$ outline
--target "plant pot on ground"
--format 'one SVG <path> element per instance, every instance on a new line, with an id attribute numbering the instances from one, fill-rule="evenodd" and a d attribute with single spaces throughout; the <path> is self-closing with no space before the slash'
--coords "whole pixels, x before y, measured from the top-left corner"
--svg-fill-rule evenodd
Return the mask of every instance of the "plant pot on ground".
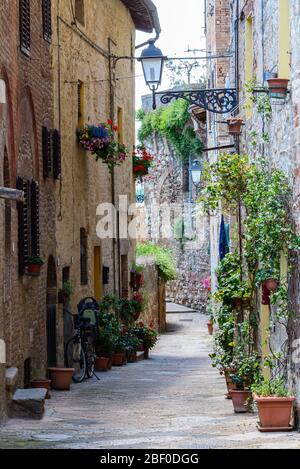
<path id="1" fill-rule="evenodd" d="M 105 372 L 108 370 L 109 362 L 110 359 L 107 357 L 96 357 L 94 363 L 95 371 L 100 372 Z"/>
<path id="2" fill-rule="evenodd" d="M 260 425 L 259 429 L 262 431 L 274 431 L 274 429 L 284 431 L 284 430 L 288 431 L 292 428 L 290 424 L 291 420 L 293 404 L 295 400 L 294 396 L 290 396 L 282 379 L 278 379 L 270 380 L 265 379 L 262 383 L 252 386 L 253 396 L 257 406 L 259 415 Z"/>
<path id="3" fill-rule="evenodd" d="M 276 78 L 267 79 L 270 95 L 271 98 L 280 98 L 282 99 L 286 97 L 289 80 L 287 79 Z"/>
<path id="4" fill-rule="evenodd" d="M 241 135 L 242 131 L 242 125 L 244 124 L 244 120 L 241 118 L 236 117 L 235 119 L 234 117 L 232 118 L 227 119 L 228 130 L 230 135 Z"/>
<path id="5" fill-rule="evenodd" d="M 30 256 L 28 260 L 28 273 L 32 275 L 39 275 L 40 273 L 41 268 L 44 263 L 43 259 L 39 256 Z"/>
<path id="6" fill-rule="evenodd" d="M 32 388 L 42 388 L 47 389 L 47 393 L 46 398 L 49 399 L 50 397 L 49 391 L 51 383 L 51 380 L 49 379 L 44 378 L 38 379 L 40 378 L 35 378 L 30 381 L 30 384 Z"/>
<path id="7" fill-rule="evenodd" d="M 213 335 L 213 323 L 210 319 L 207 323 L 208 331 L 209 335 Z"/>
<path id="8" fill-rule="evenodd" d="M 50 367 L 48 369 L 51 381 L 51 385 L 53 389 L 58 390 L 70 390 L 70 387 L 74 370 L 74 368 L 64 368 Z"/>
<path id="9" fill-rule="evenodd" d="M 245 413 L 249 411 L 250 405 L 250 400 L 252 395 L 251 391 L 246 389 L 242 390 L 235 389 L 235 390 L 231 389 L 229 392 L 233 405 L 235 414 L 236 413 Z"/>

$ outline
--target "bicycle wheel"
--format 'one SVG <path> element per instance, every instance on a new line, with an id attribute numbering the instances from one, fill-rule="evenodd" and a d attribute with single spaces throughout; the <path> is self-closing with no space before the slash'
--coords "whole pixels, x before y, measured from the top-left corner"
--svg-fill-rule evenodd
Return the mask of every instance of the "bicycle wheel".
<path id="1" fill-rule="evenodd" d="M 66 366 L 70 368 L 74 368 L 74 370 L 72 378 L 74 382 L 79 383 L 83 381 L 85 377 L 87 368 L 86 363 L 86 358 L 80 342 L 78 339 L 71 338 L 67 344 L 65 352 L 66 360 Z"/>
<path id="2" fill-rule="evenodd" d="M 93 344 L 88 342 L 85 353 L 86 358 L 86 362 L 87 366 L 86 373 L 88 378 L 92 378 L 94 373 L 94 369 L 95 353 L 95 348 Z"/>

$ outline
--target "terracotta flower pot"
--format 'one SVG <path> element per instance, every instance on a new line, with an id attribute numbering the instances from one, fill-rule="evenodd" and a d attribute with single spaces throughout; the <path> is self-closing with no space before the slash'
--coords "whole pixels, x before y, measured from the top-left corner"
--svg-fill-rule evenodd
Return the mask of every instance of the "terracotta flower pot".
<path id="1" fill-rule="evenodd" d="M 295 397 L 260 397 L 254 394 L 253 396 L 258 408 L 258 410 L 261 428 L 276 428 L 289 429 L 291 417 L 293 402 L 295 401 Z"/>
<path id="2" fill-rule="evenodd" d="M 50 367 L 52 368 L 48 368 L 48 369 L 52 383 L 51 384 L 52 388 L 56 390 L 70 390 L 70 385 L 72 380 L 72 376 L 74 371 L 74 368 L 62 368 Z"/>
<path id="3" fill-rule="evenodd" d="M 228 368 L 224 370 L 224 374 L 227 388 L 228 392 L 228 398 L 232 399 L 231 398 L 230 393 L 231 390 L 235 390 L 236 388 L 236 384 L 235 384 L 230 376 L 230 375 L 235 373 L 235 370 L 230 368 Z"/>
<path id="4" fill-rule="evenodd" d="M 250 404 L 249 399 L 252 395 L 251 391 L 247 390 L 236 390 L 230 389 L 229 393 L 231 397 L 235 413 L 245 413 L 249 411 L 249 406 Z"/>
<path id="5" fill-rule="evenodd" d="M 94 361 L 94 363 L 95 371 L 102 372 L 108 371 L 109 359 L 108 357 L 96 357 Z"/>
<path id="6" fill-rule="evenodd" d="M 39 264 L 29 264 L 28 267 L 28 273 L 32 275 L 39 275 L 41 270 L 41 265 Z"/>
<path id="7" fill-rule="evenodd" d="M 209 335 L 213 335 L 213 323 L 210 321 L 207 322 L 208 331 Z"/>
<path id="8" fill-rule="evenodd" d="M 230 135 L 241 135 L 242 131 L 242 126 L 244 122 L 243 119 L 239 118 L 229 118 L 231 119 L 227 119 L 228 129 Z"/>
<path id="9" fill-rule="evenodd" d="M 149 349 L 144 349 L 144 359 L 149 359 Z"/>
<path id="10" fill-rule="evenodd" d="M 233 298 L 233 301 L 232 299 L 234 307 L 240 309 L 242 307 L 243 303 L 243 302 L 242 298 L 241 298 L 235 297 L 237 298 Z"/>
<path id="11" fill-rule="evenodd" d="M 112 365 L 115 366 L 122 366 L 124 364 L 125 358 L 125 354 L 123 353 L 114 353 L 112 357 Z"/>
<path id="12" fill-rule="evenodd" d="M 50 379 L 34 379 L 30 381 L 30 383 L 32 388 L 42 388 L 47 389 L 47 393 L 46 398 L 49 399 L 50 397 L 49 391 L 50 387 L 51 381 Z"/>
<path id="13" fill-rule="evenodd" d="M 263 280 L 263 284 L 269 291 L 273 292 L 277 291 L 278 287 L 278 280 L 273 278 L 271 278 L 264 281 Z"/>
<path id="14" fill-rule="evenodd" d="M 137 361 L 137 353 L 135 352 L 130 352 L 129 354 L 128 352 L 127 359 L 129 363 L 133 363 Z"/>
<path id="15" fill-rule="evenodd" d="M 289 81 L 288 79 L 274 78 L 272 78 L 267 80 L 271 97 L 280 98 L 285 98 L 287 93 L 287 88 Z"/>

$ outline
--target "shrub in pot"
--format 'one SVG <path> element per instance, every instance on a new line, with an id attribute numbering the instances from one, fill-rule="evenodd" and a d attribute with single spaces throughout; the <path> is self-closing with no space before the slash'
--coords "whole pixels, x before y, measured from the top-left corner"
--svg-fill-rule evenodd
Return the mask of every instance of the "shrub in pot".
<path id="1" fill-rule="evenodd" d="M 129 363 L 135 362 L 137 359 L 137 352 L 141 342 L 134 334 L 132 330 L 129 330 L 125 335 L 126 343 L 127 341 L 126 351 L 127 359 Z"/>
<path id="2" fill-rule="evenodd" d="M 282 430 L 290 430 L 291 428 L 290 424 L 292 412 L 293 402 L 295 401 L 295 397 L 290 394 L 282 378 L 272 378 L 270 379 L 265 379 L 257 383 L 252 386 L 253 397 L 257 405 L 259 415 L 260 425 L 259 429 L 265 431 L 269 429 L 271 431 L 276 428 Z"/>
<path id="3" fill-rule="evenodd" d="M 274 292 L 277 291 L 279 283 L 279 273 L 278 269 L 268 268 L 260 268 L 256 274 L 255 280 L 257 285 L 261 284 L 267 288 L 270 292 Z"/>
<path id="4" fill-rule="evenodd" d="M 227 119 L 228 130 L 230 135 L 241 135 L 242 131 L 242 125 L 244 124 L 244 120 L 242 118 L 235 117 Z"/>
<path id="5" fill-rule="evenodd" d="M 30 256 L 28 260 L 28 273 L 32 275 L 39 275 L 40 273 L 41 268 L 44 263 L 43 259 L 39 256 Z"/>
<path id="6" fill-rule="evenodd" d="M 95 371 L 99 371 L 103 372 L 108 370 L 109 364 L 113 354 L 114 346 L 114 340 L 113 336 L 109 332 L 101 330 L 99 333 L 99 336 L 95 343 L 95 351 L 96 355 L 95 362 Z"/>
<path id="7" fill-rule="evenodd" d="M 126 358 L 127 342 L 125 337 L 123 336 L 119 336 L 115 338 L 114 347 L 114 351 L 112 357 L 112 365 L 115 366 L 121 366 L 125 364 L 126 364 Z"/>
<path id="8" fill-rule="evenodd" d="M 51 387 L 56 390 L 70 390 L 71 380 L 72 382 L 72 377 L 74 372 L 74 368 L 65 368 L 50 367 L 48 370 L 50 375 L 51 383 Z"/>
<path id="9" fill-rule="evenodd" d="M 147 359 L 149 358 L 149 350 L 153 348 L 157 342 L 158 340 L 158 336 L 157 332 L 153 329 L 152 325 L 148 326 L 145 326 L 143 322 L 139 322 L 137 326 L 133 329 L 134 333 L 139 340 L 143 343 L 144 358 Z"/>
<path id="10" fill-rule="evenodd" d="M 229 375 L 231 378 L 237 389 L 231 389 L 229 393 L 231 397 L 235 413 L 249 412 L 252 395 L 250 388 L 253 382 L 256 380 L 260 373 L 260 362 L 258 354 L 255 352 L 249 355 L 243 345 L 238 345 L 235 354 L 233 362 L 235 372 Z"/>

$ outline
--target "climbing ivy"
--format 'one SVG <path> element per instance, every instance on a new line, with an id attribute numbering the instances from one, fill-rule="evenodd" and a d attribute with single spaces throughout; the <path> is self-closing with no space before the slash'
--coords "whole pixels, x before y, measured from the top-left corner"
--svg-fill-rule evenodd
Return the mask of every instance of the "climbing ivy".
<path id="1" fill-rule="evenodd" d="M 190 115 L 188 111 L 189 105 L 187 101 L 180 99 L 173 102 L 168 107 L 160 107 L 154 111 L 146 113 L 142 110 L 137 112 L 137 119 L 141 121 L 141 126 L 138 133 L 138 138 L 142 144 L 154 134 L 160 135 L 166 138 L 176 151 L 178 155 L 185 159 L 189 157 L 189 155 L 202 155 L 203 145 L 193 128 L 189 125 L 190 119 Z"/>

